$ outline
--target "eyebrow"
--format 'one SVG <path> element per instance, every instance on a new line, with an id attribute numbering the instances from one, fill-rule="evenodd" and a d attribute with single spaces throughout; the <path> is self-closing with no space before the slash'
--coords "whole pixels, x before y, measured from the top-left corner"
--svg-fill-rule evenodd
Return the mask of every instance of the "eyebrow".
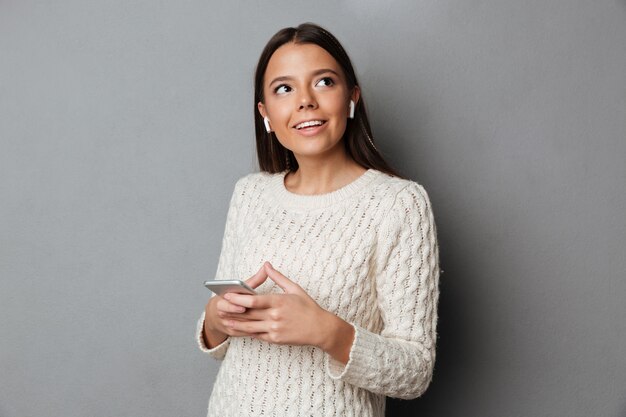
<path id="1" fill-rule="evenodd" d="M 335 71 L 331 69 L 327 68 L 323 69 L 320 69 L 316 70 L 311 73 L 312 76 L 317 76 L 326 73 L 331 73 L 339 77 L 339 74 Z M 286 81 L 291 80 L 294 78 L 291 76 L 280 76 L 275 78 L 267 85 L 270 86 L 275 83 L 281 81 Z"/>

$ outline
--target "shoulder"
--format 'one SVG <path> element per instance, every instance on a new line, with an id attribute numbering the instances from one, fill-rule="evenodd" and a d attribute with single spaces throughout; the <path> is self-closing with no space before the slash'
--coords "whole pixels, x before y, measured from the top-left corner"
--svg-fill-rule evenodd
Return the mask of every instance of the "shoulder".
<path id="1" fill-rule="evenodd" d="M 409 179 L 400 178 L 383 173 L 379 173 L 380 179 L 372 190 L 372 193 L 379 199 L 386 202 L 388 210 L 403 210 L 411 207 L 416 208 L 424 206 L 430 206 L 430 202 L 428 194 L 424 187 L 419 183 Z"/>
<path id="2" fill-rule="evenodd" d="M 264 190 L 283 173 L 279 173 L 271 174 L 263 171 L 261 172 L 254 172 L 239 178 L 234 185 L 233 198 L 248 198 L 253 195 L 256 195 Z"/>
<path id="3" fill-rule="evenodd" d="M 272 174 L 265 172 L 253 172 L 239 178 L 236 182 L 235 188 L 240 188 L 255 184 L 260 184 L 268 181 L 272 178 L 280 174 Z"/>
<path id="4" fill-rule="evenodd" d="M 398 235 L 402 231 L 410 233 L 411 230 L 434 224 L 434 218 L 430 198 L 425 188 L 417 182 L 412 180 L 400 178 L 385 174 L 382 174 L 382 180 L 378 183 L 373 191 L 382 206 L 384 215 L 380 228 L 382 236 Z"/>

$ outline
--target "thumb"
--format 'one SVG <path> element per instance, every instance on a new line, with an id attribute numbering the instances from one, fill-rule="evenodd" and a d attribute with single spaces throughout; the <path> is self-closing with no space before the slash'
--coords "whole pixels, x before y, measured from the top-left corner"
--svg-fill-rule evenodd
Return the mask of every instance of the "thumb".
<path id="1" fill-rule="evenodd" d="M 263 264 L 257 273 L 256 273 L 245 281 L 247 285 L 248 285 L 252 288 L 256 288 L 265 282 L 268 277 L 268 275 L 265 270 L 265 266 Z"/>
<path id="2" fill-rule="evenodd" d="M 272 281 L 278 285 L 281 289 L 287 293 L 297 293 L 301 291 L 300 286 L 292 281 L 281 273 L 273 268 L 273 267 L 269 262 L 265 262 L 264 265 L 266 273 Z"/>

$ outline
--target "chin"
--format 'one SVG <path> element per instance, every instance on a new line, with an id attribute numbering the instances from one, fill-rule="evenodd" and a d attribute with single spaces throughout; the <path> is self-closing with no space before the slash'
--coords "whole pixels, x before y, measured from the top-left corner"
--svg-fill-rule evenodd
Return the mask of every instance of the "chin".
<path id="1" fill-rule="evenodd" d="M 309 157 L 313 157 L 317 156 L 328 155 L 336 151 L 341 143 L 337 142 L 338 143 L 327 144 L 327 146 L 298 146 L 290 149 L 296 156 Z"/>

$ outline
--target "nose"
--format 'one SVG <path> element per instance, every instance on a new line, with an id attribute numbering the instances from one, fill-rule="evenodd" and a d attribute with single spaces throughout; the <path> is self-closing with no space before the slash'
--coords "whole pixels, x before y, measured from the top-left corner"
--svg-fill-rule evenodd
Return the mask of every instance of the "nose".
<path id="1" fill-rule="evenodd" d="M 302 89 L 301 92 L 299 99 L 299 110 L 308 109 L 314 109 L 317 107 L 317 103 L 315 99 L 313 94 L 307 89 Z"/>

